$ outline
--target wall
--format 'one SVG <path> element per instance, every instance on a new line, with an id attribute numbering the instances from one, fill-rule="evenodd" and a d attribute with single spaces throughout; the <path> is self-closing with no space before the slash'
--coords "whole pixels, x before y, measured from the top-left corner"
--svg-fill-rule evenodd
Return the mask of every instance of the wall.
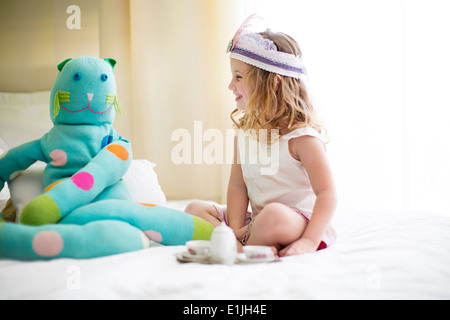
<path id="1" fill-rule="evenodd" d="M 7 92 L 29 92 L 45 90 L 50 90 L 58 71 L 56 67 L 60 62 L 68 58 L 83 55 L 91 55 L 104 58 L 109 57 L 116 59 L 118 63 L 115 69 L 118 87 L 118 98 L 122 108 L 127 109 L 130 105 L 130 64 L 129 41 L 129 0 L 15 0 L 15 1 L 0 1 L 0 42 L 2 46 L 0 53 L 0 91 Z M 126 113 L 122 118 L 116 117 L 116 129 L 123 135 L 129 137 L 131 133 L 130 114 Z M 78 17 L 76 11 L 68 10 L 75 3 L 80 9 Z M 79 19 L 79 28 L 71 29 L 75 22 L 72 18 Z"/>

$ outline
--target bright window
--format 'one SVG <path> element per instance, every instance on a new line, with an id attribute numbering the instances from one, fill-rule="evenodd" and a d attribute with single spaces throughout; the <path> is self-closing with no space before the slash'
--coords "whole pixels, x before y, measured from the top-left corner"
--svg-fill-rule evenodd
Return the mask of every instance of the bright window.
<path id="1" fill-rule="evenodd" d="M 242 8 L 242 19 L 255 11 L 268 20 L 274 28 L 292 35 L 300 43 L 309 75 L 309 83 L 315 104 L 327 127 L 331 142 L 328 149 L 339 191 L 341 212 L 381 209 L 392 210 L 430 210 L 450 213 L 450 40 L 450 2 L 446 0 L 318 0 L 276 0 L 248 0 Z"/>

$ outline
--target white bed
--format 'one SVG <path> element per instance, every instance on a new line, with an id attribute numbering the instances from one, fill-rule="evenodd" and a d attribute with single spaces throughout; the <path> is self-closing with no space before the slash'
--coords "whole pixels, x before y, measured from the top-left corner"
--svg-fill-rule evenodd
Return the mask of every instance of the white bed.
<path id="1" fill-rule="evenodd" d="M 214 265 L 195 263 L 179 263 L 175 255 L 186 250 L 184 246 L 157 246 L 135 252 L 88 260 L 78 260 L 66 259 L 34 262 L 0 261 L 0 299 L 226 299 L 436 299 L 450 299 L 450 222 L 447 216 L 429 212 L 370 212 L 336 219 L 335 224 L 339 234 L 338 243 L 327 249 L 313 254 L 284 258 L 279 262 L 254 264 Z M 168 202 L 169 206 L 182 209 L 187 202 Z"/>
<path id="2" fill-rule="evenodd" d="M 57 260 L 26 262 L 0 259 L 0 299 L 226 299 L 450 299 L 450 213 L 416 212 L 363 212 L 351 215 L 338 211 L 334 223 L 338 236 L 337 243 L 327 249 L 313 254 L 284 258 L 279 262 L 252 264 L 218 265 L 194 263 L 179 263 L 175 254 L 186 251 L 185 246 L 167 246 L 153 245 L 147 249 L 128 253 L 86 260 L 61 259 Z M 27 141 L 29 133 L 36 136 L 39 132 L 26 132 L 30 127 L 23 115 L 7 114 L 8 110 L 24 110 L 24 104 L 35 110 L 42 110 L 43 117 L 47 118 L 47 92 L 31 96 L 0 94 L 0 149 L 13 146 L 12 138 L 17 144 Z M 167 201 L 159 187 L 152 164 L 147 161 L 136 160 L 126 178 L 136 201 L 164 204 L 182 211 L 189 201 Z M 31 198 L 36 186 L 23 176 L 21 186 L 10 184 L 12 198 L 19 209 L 27 201 L 24 195 Z M 0 212 L 10 195 L 7 188 L 0 195 Z M 12 130 L 17 130 L 24 136 L 8 136 Z M 35 99 L 46 102 L 36 107 Z M 30 171 L 31 176 L 39 170 L 38 166 Z M 36 123 L 35 116 L 29 119 L 30 123 Z M 24 126 L 18 129 L 19 121 Z M 36 129 L 45 132 L 45 127 Z M 21 108 L 13 107 L 17 102 Z"/>

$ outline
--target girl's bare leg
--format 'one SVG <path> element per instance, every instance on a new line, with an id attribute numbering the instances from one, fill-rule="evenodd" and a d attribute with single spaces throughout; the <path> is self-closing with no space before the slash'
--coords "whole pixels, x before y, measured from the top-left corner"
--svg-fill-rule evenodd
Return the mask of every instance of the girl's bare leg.
<path id="1" fill-rule="evenodd" d="M 271 203 L 264 208 L 255 218 L 251 227 L 250 237 L 246 244 L 249 245 L 264 245 L 273 246 L 277 252 L 286 246 L 299 239 L 302 235 L 306 228 L 307 224 L 306 220 L 299 214 L 295 212 L 290 208 L 282 204 L 276 203 Z"/>

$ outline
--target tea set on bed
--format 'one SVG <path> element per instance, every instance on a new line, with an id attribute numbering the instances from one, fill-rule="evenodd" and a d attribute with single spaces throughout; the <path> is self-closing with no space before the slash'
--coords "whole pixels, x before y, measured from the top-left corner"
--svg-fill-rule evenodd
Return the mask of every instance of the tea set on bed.
<path id="1" fill-rule="evenodd" d="M 270 246 L 254 245 L 247 245 L 243 247 L 243 253 L 238 253 L 236 239 L 232 229 L 227 226 L 224 221 L 218 226 L 216 227 L 212 233 L 210 241 L 204 240 L 191 240 L 186 243 L 187 251 L 177 254 L 177 260 L 181 262 L 193 262 L 219 264 L 250 263 L 255 263 L 280 261 L 278 257 L 275 256 Z"/>

